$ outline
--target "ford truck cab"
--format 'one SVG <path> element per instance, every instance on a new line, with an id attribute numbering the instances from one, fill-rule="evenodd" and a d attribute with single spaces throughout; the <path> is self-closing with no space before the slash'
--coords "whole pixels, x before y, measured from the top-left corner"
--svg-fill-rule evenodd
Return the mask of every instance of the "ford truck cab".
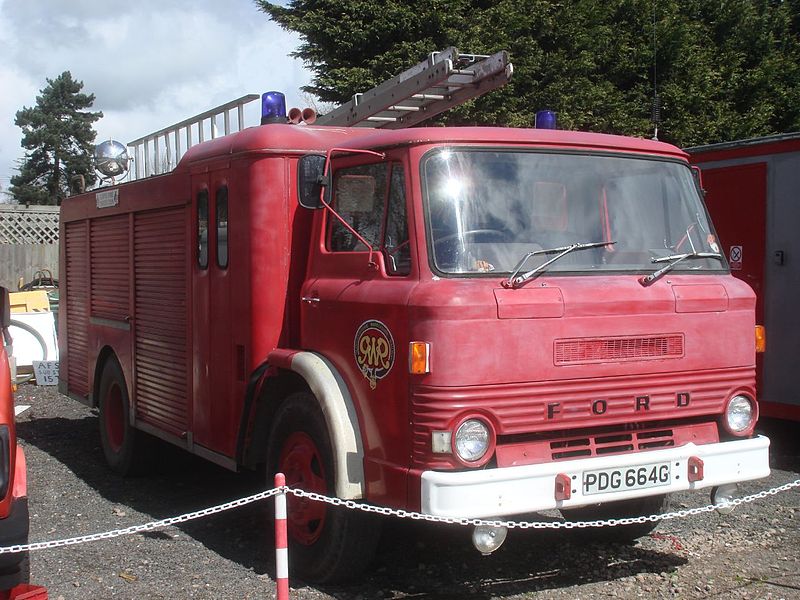
<path id="1" fill-rule="evenodd" d="M 734 483 L 768 475 L 768 439 L 752 435 L 756 421 L 754 292 L 730 273 L 685 153 L 665 143 L 616 136 L 561 131 L 488 128 L 431 128 L 382 132 L 352 140 L 327 157 L 321 202 L 312 181 L 303 181 L 303 160 L 322 165 L 320 156 L 301 158 L 300 202 L 323 207 L 315 215 L 306 282 L 302 288 L 301 347 L 330 361 L 353 396 L 363 443 L 365 497 L 371 502 L 451 517 L 505 518 L 545 509 L 562 509 L 567 519 L 638 516 L 658 512 L 666 493 L 691 489 L 713 489 L 724 496 Z M 652 526 L 630 528 L 635 537 Z"/>

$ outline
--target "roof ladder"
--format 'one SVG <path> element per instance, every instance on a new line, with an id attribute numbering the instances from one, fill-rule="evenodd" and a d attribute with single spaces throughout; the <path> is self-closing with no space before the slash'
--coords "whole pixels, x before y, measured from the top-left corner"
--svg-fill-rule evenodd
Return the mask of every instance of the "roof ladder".
<path id="1" fill-rule="evenodd" d="M 510 80 L 513 73 L 513 66 L 509 61 L 508 52 L 502 51 L 489 55 L 461 54 L 454 46 L 443 51 L 431 53 L 426 60 L 367 92 L 354 95 L 350 101 L 325 115 L 318 117 L 315 124 L 320 125 L 395 129 L 413 126 L 442 112 L 502 86 Z"/>

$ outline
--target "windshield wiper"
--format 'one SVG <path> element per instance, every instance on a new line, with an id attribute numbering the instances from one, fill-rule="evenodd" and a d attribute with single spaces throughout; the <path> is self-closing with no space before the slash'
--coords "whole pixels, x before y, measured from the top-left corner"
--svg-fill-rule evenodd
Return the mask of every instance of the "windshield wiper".
<path id="1" fill-rule="evenodd" d="M 645 287 L 650 285 L 681 262 L 690 258 L 713 258 L 722 261 L 722 255 L 718 253 L 702 252 L 691 252 L 663 257 L 651 258 L 651 263 L 657 263 L 668 262 L 665 266 L 649 275 L 640 278 L 639 281 Z"/>
<path id="2" fill-rule="evenodd" d="M 519 287 L 545 270 L 550 265 L 566 255 L 574 251 L 605 246 L 615 244 L 615 241 L 605 241 L 601 242 L 597 242 L 575 243 L 568 246 L 559 247 L 528 252 L 517 264 L 515 268 L 509 277 L 503 284 L 504 287 L 513 289 Z M 557 254 L 557 255 L 531 270 L 521 275 L 519 273 L 524 265 L 531 257 L 544 254 Z"/>

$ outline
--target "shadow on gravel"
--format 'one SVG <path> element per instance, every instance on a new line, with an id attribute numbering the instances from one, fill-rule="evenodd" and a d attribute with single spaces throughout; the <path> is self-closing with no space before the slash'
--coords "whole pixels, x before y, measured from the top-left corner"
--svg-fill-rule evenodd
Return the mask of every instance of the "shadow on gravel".
<path id="1" fill-rule="evenodd" d="M 265 489 L 263 478 L 253 473 L 234 473 L 203 460 L 167 443 L 159 442 L 152 472 L 142 477 L 123 478 L 111 472 L 106 465 L 99 439 L 97 417 L 92 416 L 80 418 L 38 418 L 17 423 L 17 435 L 28 445 L 34 446 L 61 463 L 108 501 L 128 507 L 149 516 L 149 521 L 177 516 L 254 494 Z M 180 530 L 220 555 L 259 573 L 273 571 L 272 555 L 268 553 L 265 526 L 267 503 L 263 501 L 177 525 Z M 162 530 L 140 534 L 149 538 L 163 540 L 165 544 L 174 543 L 172 536 Z M 128 524 L 142 524 L 141 518 Z"/>
<path id="2" fill-rule="evenodd" d="M 770 438 L 770 450 L 771 466 L 777 469 L 800 472 L 800 435 L 800 423 L 784 420 L 764 418 L 759 421 L 757 431 Z"/>
<path id="3" fill-rule="evenodd" d="M 321 587 L 322 591 L 342 600 L 353 598 L 400 598 L 429 599 L 494 598 L 555 589 L 594 582 L 610 581 L 643 573 L 669 572 L 686 563 L 686 559 L 676 554 L 648 550 L 635 545 L 613 545 L 588 542 L 580 531 L 531 531 L 511 530 L 505 543 L 497 552 L 487 557 L 480 556 L 470 542 L 471 529 L 452 526 L 402 522 L 394 520 L 385 524 L 383 539 L 370 573 L 357 587 Z M 548 519 L 535 514 L 536 519 Z"/>
<path id="4" fill-rule="evenodd" d="M 424 524 L 391 519 L 384 522 L 384 535 L 373 565 L 360 583 L 352 587 L 322 587 L 317 589 L 337 598 L 395 598 L 412 597 L 416 599 L 486 598 L 561 588 L 590 582 L 609 581 L 638 574 L 668 572 L 687 562 L 680 555 L 644 549 L 636 545 L 609 545 L 586 542 L 579 531 L 510 531 L 506 545 L 489 557 L 480 556 L 470 542 L 471 530 L 454 526 Z M 122 478 L 107 470 L 99 442 L 96 416 L 76 418 L 36 418 L 18 423 L 18 437 L 57 460 L 107 500 L 131 508 L 155 520 L 175 516 L 249 495 L 265 489 L 261 475 L 232 473 L 165 443 L 159 446 L 158 459 L 148 477 Z M 272 510 L 272 503 L 261 502 L 178 525 L 180 530 L 219 555 L 261 574 L 266 573 L 275 578 L 274 565 L 265 524 L 267 510 Z M 168 544 L 176 543 L 168 533 L 157 531 L 141 534 Z"/>

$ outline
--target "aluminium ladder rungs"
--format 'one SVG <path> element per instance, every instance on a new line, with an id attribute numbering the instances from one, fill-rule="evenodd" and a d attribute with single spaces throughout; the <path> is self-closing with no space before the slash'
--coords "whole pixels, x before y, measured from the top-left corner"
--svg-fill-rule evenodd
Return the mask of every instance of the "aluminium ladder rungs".
<path id="1" fill-rule="evenodd" d="M 434 52 L 424 61 L 367 92 L 355 95 L 350 101 L 327 114 L 317 118 L 316 124 L 320 125 L 393 129 L 413 126 L 453 107 L 500 87 L 509 81 L 513 73 L 513 66 L 509 61 L 508 53 L 503 51 L 490 55 L 460 54 L 456 48 L 452 47 L 440 52 Z"/>

